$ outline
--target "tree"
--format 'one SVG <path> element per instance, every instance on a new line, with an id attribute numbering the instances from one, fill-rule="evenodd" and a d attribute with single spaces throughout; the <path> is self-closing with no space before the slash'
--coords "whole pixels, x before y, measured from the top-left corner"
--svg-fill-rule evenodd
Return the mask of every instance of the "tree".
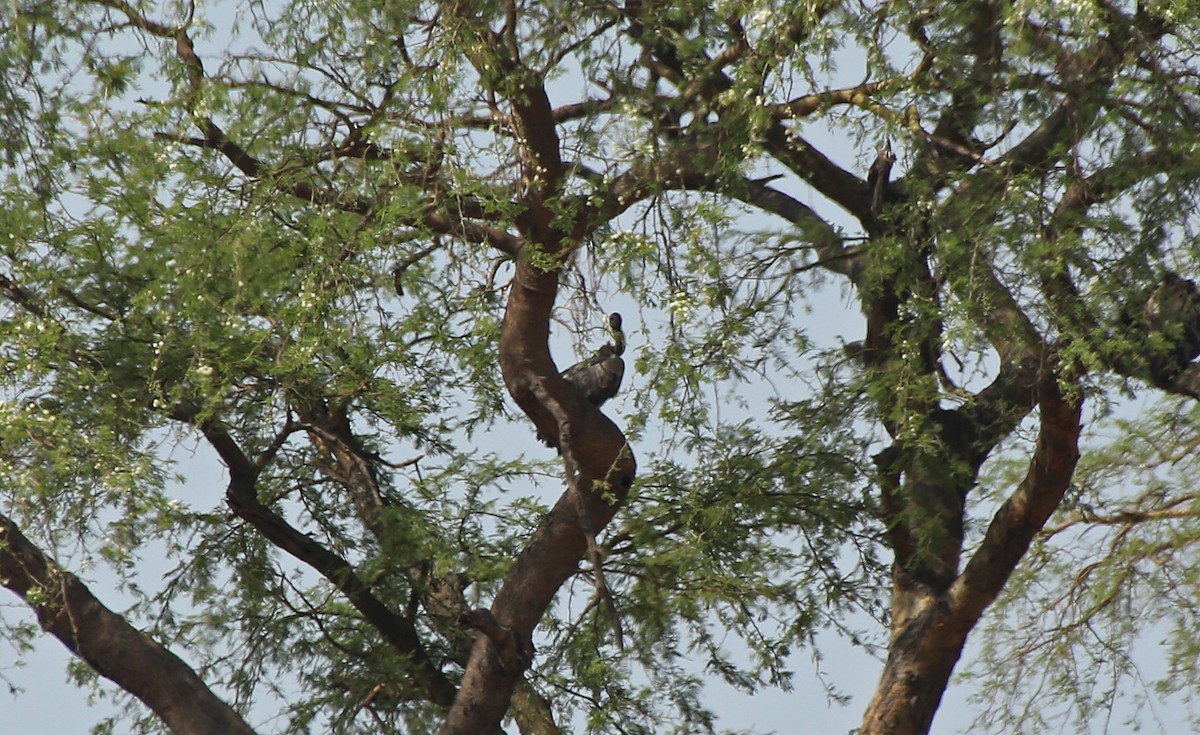
<path id="1" fill-rule="evenodd" d="M 1026 674 L 1049 648 L 1022 616 L 1049 621 L 1056 651 L 1086 649 L 1097 635 L 1122 674 L 1136 624 L 1165 620 L 1194 631 L 1195 579 L 1168 560 L 1189 559 L 1198 505 L 1188 481 L 1198 434 L 1200 323 L 1195 237 L 1196 7 L 1186 3 L 821 2 L 323 3 L 26 2 L 2 10 L 3 264 L 4 421 L 0 423 L 0 578 L 87 667 L 131 696 L 135 729 L 242 733 L 280 709 L 284 731 L 484 733 L 514 721 L 521 733 L 712 731 L 694 663 L 744 689 L 791 685 L 787 656 L 829 628 L 882 651 L 881 676 L 860 733 L 926 733 L 972 630 L 988 631 L 982 691 L 1037 698 Z M 558 371 L 601 345 L 610 310 L 623 310 L 629 337 L 625 398 L 596 409 Z M 1112 700 L 1084 666 L 1054 682 L 1055 708 L 1084 722 Z M 228 487 L 179 497 L 177 447 L 221 463 Z M 101 563 L 131 598 L 125 613 L 106 608 L 84 578 Z M 1175 637 L 1169 687 L 1188 691 L 1197 682 L 1189 635 Z M 1117 441 L 1083 437 L 1085 423 L 1123 428 Z M 1165 396 L 1134 417 L 1121 407 L 1136 395 Z M 5 631 L 18 647 L 38 631 L 13 622 Z M 160 585 L 147 572 L 157 558 L 171 560 Z M 529 443 L 483 450 L 500 433 Z M 1115 531 L 1093 548 L 1088 533 Z"/>

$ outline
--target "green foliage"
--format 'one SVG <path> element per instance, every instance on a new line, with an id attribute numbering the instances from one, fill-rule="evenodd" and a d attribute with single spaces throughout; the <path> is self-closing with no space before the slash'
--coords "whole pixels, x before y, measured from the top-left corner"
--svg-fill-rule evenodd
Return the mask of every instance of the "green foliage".
<path id="1" fill-rule="evenodd" d="M 1177 402 L 1161 405 L 1155 414 L 1097 417 L 1090 448 L 1070 496 L 1006 591 L 995 618 L 989 621 L 980 657 L 966 672 L 966 678 L 980 683 L 978 726 L 987 733 L 1059 726 L 1067 722 L 1103 723 L 1116 701 L 1137 721 L 1161 702 L 1194 690 L 1196 682 L 1194 637 L 1188 633 L 1198 622 L 1194 566 L 1182 562 L 1196 553 L 1198 505 L 1194 487 L 1198 418 L 1195 406 Z M 1048 705 L 1040 708 L 1012 708 L 1005 704 L 1037 697 Z"/>
<path id="2" fill-rule="evenodd" d="M 922 574 L 963 545 L 972 550 L 1029 465 L 1034 407 L 1052 384 L 1082 390 L 1100 411 L 1146 391 L 1148 355 L 1169 350 L 1185 331 L 1132 329 L 1165 272 L 1197 277 L 1195 160 L 1196 99 L 1194 3 L 1142 3 L 1155 22 L 1133 30 L 1108 3 L 757 2 L 528 3 L 318 2 L 181 4 L 29 1 L 0 9 L 0 14 L 0 509 L 65 566 L 117 581 L 135 625 L 178 651 L 234 706 L 284 732 L 435 732 L 446 711 L 420 684 L 421 664 L 366 618 L 344 579 L 270 539 L 237 504 L 238 452 L 252 469 L 255 511 L 342 560 L 373 598 L 417 633 L 430 666 L 458 686 L 473 640 L 457 614 L 489 606 L 562 488 L 562 469 L 509 399 L 498 361 L 505 304 L 516 289 L 514 252 L 560 279 L 551 341 L 561 368 L 598 347 L 603 313 L 622 311 L 628 335 L 626 387 L 605 410 L 625 432 L 640 469 L 626 505 L 599 538 L 609 599 L 597 597 L 595 559 L 588 555 L 540 622 L 529 680 L 565 731 L 718 732 L 722 718 L 705 706 L 705 676 L 747 691 L 795 687 L 794 656 L 830 629 L 872 648 L 886 639 L 894 572 Z M 1022 730 L 1097 719 L 1134 668 L 1126 651 L 1151 624 L 1168 631 L 1168 668 L 1154 691 L 1189 694 L 1196 688 L 1194 544 L 1196 409 L 1156 404 L 1090 445 L 1062 508 L 1008 587 L 975 669 L 991 723 Z M 885 140 L 900 152 L 890 189 L 870 190 L 867 167 Z M 96 731 L 153 731 L 163 725 L 131 705 Z M 541 90 L 555 111 L 550 131 L 532 130 L 520 110 L 539 106 Z M 4 618 L 0 633 L 23 652 L 34 630 Z M 1014 705 L 1050 692 L 1063 706 L 1040 713 Z M 1000 374 L 1016 365 L 1023 395 L 1010 400 Z M 917 551 L 889 571 L 904 531 Z M 1097 45 L 1125 35 L 1138 41 L 1110 55 Z M 542 147 L 561 155 L 562 179 L 544 164 Z M 978 422 L 968 442 L 949 415 Z"/>

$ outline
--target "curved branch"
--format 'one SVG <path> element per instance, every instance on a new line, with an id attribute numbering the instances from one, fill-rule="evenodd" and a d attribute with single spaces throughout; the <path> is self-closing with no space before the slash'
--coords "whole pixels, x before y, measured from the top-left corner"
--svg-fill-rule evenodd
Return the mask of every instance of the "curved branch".
<path id="1" fill-rule="evenodd" d="M 997 596 L 1034 538 L 1058 506 L 1072 479 L 1080 454 L 1082 399 L 1081 395 L 1063 396 L 1055 382 L 1045 380 L 1040 401 L 1041 423 L 1035 451 L 1025 478 L 992 519 L 982 542 L 948 592 L 952 614 L 964 621 L 975 621 Z"/>
<path id="2" fill-rule="evenodd" d="M 32 606 L 42 627 L 98 672 L 143 702 L 174 732 L 180 735 L 211 735 L 216 732 L 237 735 L 254 735 L 252 728 L 227 704 L 216 696 L 193 670 L 177 656 L 102 604 L 79 578 L 59 566 L 31 543 L 12 520 L 0 513 L 0 582 Z"/>
<path id="3" fill-rule="evenodd" d="M 871 188 L 865 181 L 840 167 L 801 137 L 793 133 L 781 123 L 777 123 L 766 132 L 764 146 L 769 154 L 822 194 L 840 206 L 857 219 L 864 220 L 870 219 Z"/>
<path id="4" fill-rule="evenodd" d="M 570 451 L 578 466 L 579 493 L 565 492 L 531 537 L 490 606 L 492 617 L 522 645 L 531 648 L 532 634 L 560 587 L 575 573 L 587 547 L 585 529 L 603 530 L 623 503 L 633 482 L 636 465 L 623 432 L 561 377 L 549 353 L 549 323 L 558 288 L 559 270 L 539 264 L 544 253 L 557 254 L 565 247 L 561 241 L 545 243 L 540 254 L 521 248 L 501 330 L 500 362 L 505 384 L 515 401 L 545 435 L 559 439 L 559 424 L 547 404 L 552 404 L 570 426 Z M 443 735 L 473 735 L 494 730 L 508 709 L 527 662 L 498 655 L 494 642 L 480 634 L 476 640 L 455 703 L 439 732 Z"/>

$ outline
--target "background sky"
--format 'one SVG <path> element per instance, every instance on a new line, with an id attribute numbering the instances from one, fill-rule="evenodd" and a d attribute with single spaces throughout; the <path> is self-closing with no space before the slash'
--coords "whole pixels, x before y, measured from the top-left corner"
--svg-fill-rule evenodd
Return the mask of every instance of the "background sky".
<path id="1" fill-rule="evenodd" d="M 783 733 L 848 733 L 858 726 L 883 666 L 880 661 L 833 634 L 819 638 L 819 661 L 807 650 L 792 655 L 795 691 L 764 690 L 754 695 L 744 694 L 713 678 L 708 685 L 709 707 L 720 714 L 720 726 Z M 104 701 L 92 706 L 88 693 L 66 682 L 67 651 L 55 640 L 44 636 L 32 653 L 20 656 L 5 644 L 0 644 L 0 672 L 6 680 L 23 688 L 24 692 L 0 692 L 0 733 L 83 733 L 112 710 Z M 227 478 L 217 459 L 202 447 L 185 444 L 171 452 L 187 482 L 176 489 L 181 500 L 199 509 L 220 505 Z M 818 344 L 832 346 L 862 338 L 862 323 L 835 284 L 813 300 L 814 313 L 805 320 Z M 862 148 L 848 142 L 842 132 L 808 125 L 804 133 L 841 166 L 863 175 L 870 160 L 862 160 Z M 950 685 L 931 732 L 942 735 L 964 731 L 972 721 L 968 686 Z M 478 436 L 478 449 L 503 454 L 538 451 L 531 432 L 526 430 L 519 444 L 512 444 L 510 427 L 502 426 Z M 131 600 L 114 589 L 114 580 L 99 569 L 85 570 L 74 568 L 103 602 L 117 611 Z M 860 81 L 863 77 L 861 56 L 847 51 L 829 84 Z M 10 595 L 0 599 L 0 616 L 10 624 L 36 621 L 28 608 Z M 1157 709 L 1158 724 L 1168 731 L 1182 719 L 1182 702 L 1170 700 Z M 147 589 L 168 568 L 165 560 L 145 554 L 142 559 Z M 1152 630 L 1143 649 L 1147 674 L 1161 671 L 1166 664 L 1154 652 Z M 577 93 L 578 80 L 559 79 L 553 90 L 557 102 L 571 101 Z M 824 214 L 832 212 L 823 199 L 781 183 L 781 187 Z M 555 347 L 560 366 L 573 362 L 572 344 L 560 335 Z M 744 230 L 768 226 L 771 222 L 760 214 L 741 224 Z M 220 38 L 197 45 L 201 56 L 217 54 Z M 846 704 L 831 703 L 826 695 L 827 686 L 850 698 Z M 620 397 L 606 408 L 620 423 L 622 406 Z M 230 19 L 209 10 L 209 19 L 220 28 Z M 561 488 L 549 487 L 529 491 L 556 498 Z M 251 718 L 264 734 L 273 730 L 271 723 Z M 975 644 L 969 641 L 963 660 L 970 661 Z M 1120 723 L 1129 712 L 1118 710 L 1114 723 Z M 765 394 L 747 396 L 752 401 L 764 401 Z M 636 332 L 631 339 L 630 350 L 636 350 Z M 188 661 L 187 650 L 174 652 Z"/>

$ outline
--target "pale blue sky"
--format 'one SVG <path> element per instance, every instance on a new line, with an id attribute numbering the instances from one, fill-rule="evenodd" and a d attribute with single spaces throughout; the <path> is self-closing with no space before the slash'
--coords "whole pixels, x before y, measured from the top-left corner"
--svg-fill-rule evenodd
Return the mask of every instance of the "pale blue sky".
<path id="1" fill-rule="evenodd" d="M 848 705 L 829 704 L 808 650 L 793 655 L 796 688 L 794 692 L 765 691 L 751 697 L 742 694 L 715 680 L 709 685 L 710 707 L 719 713 L 724 727 L 754 727 L 764 732 L 833 734 L 848 732 L 858 726 L 881 669 L 881 663 L 829 633 L 822 637 L 820 671 L 827 682 L 852 698 Z M 43 638 L 34 653 L 24 657 L 24 668 L 13 668 L 13 649 L 0 646 L 0 672 L 26 690 L 19 697 L 0 692 L 0 722 L 4 733 L 83 733 L 108 712 L 104 703 L 90 708 L 87 693 L 65 683 L 66 650 L 54 639 Z M 176 454 L 180 470 L 189 480 L 179 493 L 200 509 L 218 505 L 225 486 L 225 474 L 208 451 L 198 450 L 193 457 L 186 448 Z M 816 302 L 817 316 L 810 320 L 814 338 L 826 346 L 861 338 L 861 321 L 834 285 Z M 953 684 L 947 693 L 932 730 L 937 735 L 956 733 L 969 725 L 973 715 L 965 702 L 970 690 Z M 808 127 L 806 135 L 845 168 L 864 174 L 863 153 L 833 131 Z M 503 427 L 479 438 L 480 448 L 498 452 L 535 451 L 531 434 L 518 448 L 508 443 Z M 121 598 L 103 573 L 84 574 L 94 593 L 111 607 L 120 608 Z M 32 621 L 34 617 L 19 601 L 9 595 L 0 611 L 6 622 Z M 830 79 L 830 83 L 862 80 L 861 60 L 849 53 L 842 60 L 844 80 Z M 1160 722 L 1170 731 L 1170 724 L 1183 721 L 1175 701 L 1159 710 Z M 1163 665 L 1151 645 L 1144 646 L 1148 671 Z M 561 365 L 570 363 L 570 343 L 564 340 L 556 345 Z M 831 212 L 815 194 L 797 196 L 827 214 Z M 572 88 L 569 78 L 555 84 L 555 93 L 569 96 Z M 619 420 L 622 402 L 618 398 L 609 408 Z M 209 13 L 209 19 L 220 27 L 224 18 L 218 13 Z M 152 558 L 145 567 L 151 575 L 159 573 Z M 970 642 L 963 661 L 971 659 L 972 647 Z M 199 47 L 202 56 L 211 43 Z M 175 651 L 186 659 L 186 651 Z"/>

